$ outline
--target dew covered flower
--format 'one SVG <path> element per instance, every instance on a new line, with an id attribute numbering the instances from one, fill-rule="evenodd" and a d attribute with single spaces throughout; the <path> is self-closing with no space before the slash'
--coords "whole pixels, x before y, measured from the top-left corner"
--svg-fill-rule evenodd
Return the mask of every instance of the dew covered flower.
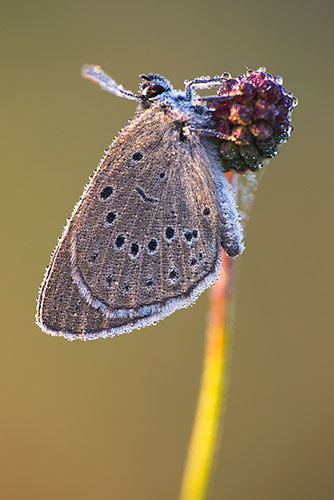
<path id="1" fill-rule="evenodd" d="M 247 75 L 242 74 L 233 79 L 229 73 L 224 73 L 222 83 L 218 90 L 217 95 L 210 100 L 209 107 L 215 124 L 214 133 L 219 142 L 219 149 L 224 162 L 225 171 L 233 170 L 240 173 L 250 170 L 255 171 L 262 167 L 264 159 L 274 157 L 278 152 L 279 144 L 286 142 L 292 132 L 291 113 L 298 101 L 283 85 L 283 79 L 279 76 L 275 77 L 266 72 L 266 68 L 260 68 L 256 70 L 248 70 Z"/>

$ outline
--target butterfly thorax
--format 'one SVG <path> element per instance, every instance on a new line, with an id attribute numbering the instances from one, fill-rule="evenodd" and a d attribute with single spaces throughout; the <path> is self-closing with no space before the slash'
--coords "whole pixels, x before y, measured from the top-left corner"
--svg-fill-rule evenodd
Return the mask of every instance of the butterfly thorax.
<path id="1" fill-rule="evenodd" d="M 194 92 L 188 92 L 174 89 L 170 82 L 164 77 L 154 74 L 148 75 L 141 75 L 146 81 L 140 85 L 141 100 L 138 110 L 140 112 L 149 109 L 158 113 L 163 113 L 167 121 L 178 123 L 183 127 L 188 127 L 196 129 L 204 128 L 208 127 L 210 120 L 210 115 L 205 105 L 199 105 L 196 98 L 199 96 Z"/>

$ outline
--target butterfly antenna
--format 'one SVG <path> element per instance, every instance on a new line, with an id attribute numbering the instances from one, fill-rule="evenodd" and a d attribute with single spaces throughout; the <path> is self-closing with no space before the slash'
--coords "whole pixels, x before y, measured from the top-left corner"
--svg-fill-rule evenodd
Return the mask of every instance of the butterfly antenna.
<path id="1" fill-rule="evenodd" d="M 125 90 L 121 85 L 117 84 L 113 79 L 102 70 L 100 66 L 94 65 L 84 65 L 81 70 L 81 76 L 93 82 L 98 84 L 102 89 L 115 95 L 120 97 L 124 97 L 130 100 L 139 100 L 141 97 L 135 94 L 130 91 Z"/>

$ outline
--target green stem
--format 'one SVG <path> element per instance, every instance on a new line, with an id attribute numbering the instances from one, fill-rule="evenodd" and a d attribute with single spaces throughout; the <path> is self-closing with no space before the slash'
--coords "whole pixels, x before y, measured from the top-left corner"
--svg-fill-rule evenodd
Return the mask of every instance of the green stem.
<path id="1" fill-rule="evenodd" d="M 222 406 L 226 384 L 226 363 L 228 351 L 226 324 L 226 308 L 231 279 L 232 261 L 225 255 L 222 273 L 220 279 L 211 291 L 204 360 L 200 392 L 190 444 L 181 489 L 180 500 L 202 500 L 206 498 L 207 490 L 218 441 L 219 428 L 221 424 Z"/>

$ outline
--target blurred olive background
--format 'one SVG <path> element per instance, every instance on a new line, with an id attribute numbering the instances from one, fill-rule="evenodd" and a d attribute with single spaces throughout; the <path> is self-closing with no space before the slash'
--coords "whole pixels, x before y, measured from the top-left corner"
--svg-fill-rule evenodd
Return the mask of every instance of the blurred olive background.
<path id="1" fill-rule="evenodd" d="M 192 309 L 179 311 L 156 326 L 110 340 L 71 343 L 44 335 L 34 323 L 36 294 L 61 229 L 108 144 L 135 111 L 135 103 L 109 95 L 79 76 L 83 63 L 98 63 L 127 89 L 137 89 L 141 72 L 159 72 L 169 77 L 176 87 L 182 87 L 184 79 L 227 71 L 236 74 L 265 64 L 269 72 L 282 75 L 287 89 L 300 98 L 293 115 L 294 135 L 268 167 L 259 187 L 247 229 L 247 251 L 239 258 L 233 362 L 221 445 L 210 490 L 210 499 L 243 500 L 308 500 L 333 498 L 333 348 L 333 202 L 332 113 L 329 108 L 333 92 L 332 36 L 333 7 L 329 1 L 234 1 L 214 0 L 186 2 L 38 1 L 12 1 L 1 4 L 1 202 L 1 342 L 0 479 L 1 497 L 9 500 L 62 499 L 168 500 L 177 498 L 196 404 L 201 369 L 208 294 L 204 294 Z"/>

